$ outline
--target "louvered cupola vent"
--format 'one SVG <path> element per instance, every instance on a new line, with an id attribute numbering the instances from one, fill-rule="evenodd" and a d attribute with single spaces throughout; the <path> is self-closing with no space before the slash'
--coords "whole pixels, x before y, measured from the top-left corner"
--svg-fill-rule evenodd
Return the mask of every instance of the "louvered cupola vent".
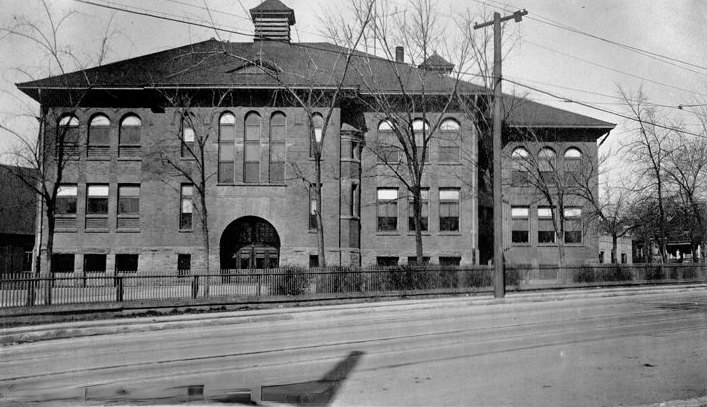
<path id="1" fill-rule="evenodd" d="M 295 19 L 294 10 L 286 6 L 278 0 L 266 0 L 258 6 L 250 10 L 255 29 L 254 36 L 254 40 L 269 40 L 290 42 L 291 38 L 290 26 L 295 24 Z"/>

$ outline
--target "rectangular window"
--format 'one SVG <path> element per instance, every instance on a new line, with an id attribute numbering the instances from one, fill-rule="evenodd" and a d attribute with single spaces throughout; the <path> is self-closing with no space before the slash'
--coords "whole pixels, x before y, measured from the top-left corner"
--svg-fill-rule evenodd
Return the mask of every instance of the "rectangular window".
<path id="1" fill-rule="evenodd" d="M 108 208 L 109 186 L 106 184 L 99 185 L 95 184 L 93 185 L 88 185 L 87 190 L 87 204 L 86 213 L 94 215 L 108 215 Z"/>
<path id="2" fill-rule="evenodd" d="M 429 189 L 421 189 L 421 231 L 428 231 L 429 204 Z M 414 201 L 411 193 L 408 197 L 408 211 L 409 209 L 408 225 L 409 231 L 415 231 L 414 208 Z"/>
<path id="3" fill-rule="evenodd" d="M 309 266 L 310 268 L 314 268 L 319 267 L 319 258 L 317 254 L 310 254 L 309 257 Z"/>
<path id="4" fill-rule="evenodd" d="M 418 265 L 417 263 L 417 257 L 415 256 L 408 256 L 407 263 L 408 261 L 408 265 L 414 266 Z M 422 264 L 418 264 L 421 265 L 426 265 L 430 263 L 430 257 L 424 256 L 423 255 L 423 260 Z"/>
<path id="5" fill-rule="evenodd" d="M 106 273 L 106 254 L 84 254 L 84 258 L 83 267 L 84 273 Z"/>
<path id="6" fill-rule="evenodd" d="M 177 263 L 178 276 L 185 276 L 190 274 L 191 268 L 191 254 L 178 254 Z"/>
<path id="7" fill-rule="evenodd" d="M 189 127 L 184 127 L 182 131 L 181 146 L 181 157 L 191 159 L 195 158 L 196 153 L 195 148 L 195 133 L 193 128 Z"/>
<path id="8" fill-rule="evenodd" d="M 117 227 L 118 229 L 131 228 L 139 228 L 139 211 L 140 189 L 140 185 L 118 185 L 118 208 Z"/>
<path id="9" fill-rule="evenodd" d="M 564 229 L 564 242 L 568 244 L 582 244 L 582 209 L 578 207 L 569 207 L 564 209 L 565 226 Z"/>
<path id="10" fill-rule="evenodd" d="M 512 239 L 512 243 L 525 244 L 529 243 L 529 207 L 511 207 Z"/>
<path id="11" fill-rule="evenodd" d="M 108 212 L 109 186 L 106 184 L 89 184 L 87 187 L 86 223 L 86 229 L 100 229 L 108 227 Z"/>
<path id="12" fill-rule="evenodd" d="M 360 203 L 359 192 L 359 183 L 352 183 L 351 202 L 350 206 L 351 208 L 351 217 L 360 217 L 360 206 L 359 201 Z"/>
<path id="13" fill-rule="evenodd" d="M 309 230 L 316 230 L 318 225 L 317 218 L 317 197 L 314 185 L 310 188 L 309 201 Z"/>
<path id="14" fill-rule="evenodd" d="M 116 254 L 115 261 L 115 271 L 119 273 L 134 273 L 138 271 L 138 264 L 139 254 Z"/>
<path id="15" fill-rule="evenodd" d="M 444 257 L 440 256 L 439 259 L 439 264 L 442 266 L 460 266 L 461 258 L 462 257 Z"/>
<path id="16" fill-rule="evenodd" d="M 538 244 L 551 244 L 555 243 L 555 239 L 556 235 L 555 230 L 553 224 L 553 209 L 549 207 L 538 207 Z"/>
<path id="17" fill-rule="evenodd" d="M 77 185 L 73 184 L 69 184 L 67 185 L 62 185 L 58 188 L 56 202 L 56 208 L 55 210 L 57 215 L 76 215 L 77 197 Z"/>
<path id="18" fill-rule="evenodd" d="M 626 264 L 627 262 L 627 254 L 625 253 L 621 253 L 621 262 L 622 264 Z"/>
<path id="19" fill-rule="evenodd" d="M 604 251 L 600 251 L 599 254 L 599 262 L 600 264 L 605 262 L 604 256 L 605 258 L 605 253 Z"/>
<path id="20" fill-rule="evenodd" d="M 192 230 L 193 197 L 193 185 L 189 184 L 181 184 L 180 206 L 179 229 L 182 230 Z"/>
<path id="21" fill-rule="evenodd" d="M 75 255 L 66 253 L 53 253 L 52 256 L 52 273 L 74 273 L 74 259 Z"/>
<path id="22" fill-rule="evenodd" d="M 439 195 L 440 231 L 459 231 L 460 201 L 460 190 L 458 189 L 440 188 Z"/>
<path id="23" fill-rule="evenodd" d="M 377 266 L 384 267 L 393 267 L 398 265 L 398 257 L 388 256 L 378 256 L 380 257 L 376 257 L 376 260 Z"/>
<path id="24" fill-rule="evenodd" d="M 377 231 L 397 231 L 397 221 L 398 213 L 397 208 L 398 190 L 393 188 L 379 188 L 377 191 Z"/>

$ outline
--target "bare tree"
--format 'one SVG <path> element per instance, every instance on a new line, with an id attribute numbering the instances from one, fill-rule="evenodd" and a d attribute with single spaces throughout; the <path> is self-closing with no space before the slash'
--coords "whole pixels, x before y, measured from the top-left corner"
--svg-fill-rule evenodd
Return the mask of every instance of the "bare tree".
<path id="1" fill-rule="evenodd" d="M 670 138 L 679 138 L 679 132 L 664 123 L 656 108 L 650 105 L 647 98 L 641 89 L 632 94 L 620 88 L 619 92 L 635 125 L 631 130 L 634 135 L 622 146 L 628 158 L 637 168 L 640 180 L 638 184 L 641 192 L 650 194 L 656 198 L 658 218 L 658 233 L 657 240 L 662 261 L 667 261 L 667 220 L 664 200 L 669 191 L 667 168 L 670 155 Z"/>
<path id="2" fill-rule="evenodd" d="M 691 248 L 693 254 L 697 253 L 697 248 L 704 243 L 705 239 L 707 223 L 704 212 L 703 206 L 707 200 L 707 130 L 700 136 L 691 136 L 685 135 L 670 142 L 670 147 L 667 153 L 665 167 L 666 178 L 675 188 L 684 215 L 692 221 L 686 223 L 687 228 L 690 232 Z"/>
<path id="3" fill-rule="evenodd" d="M 209 183 L 216 174 L 214 167 L 215 158 L 208 148 L 209 143 L 218 138 L 218 128 L 211 115 L 199 107 L 203 101 L 194 99 L 201 97 L 192 92 L 176 90 L 162 92 L 162 96 L 174 111 L 174 119 L 178 124 L 175 130 L 167 134 L 156 144 L 149 161 L 159 163 L 163 166 L 150 166 L 151 172 L 169 184 L 173 179 L 186 180 L 190 185 L 186 187 L 191 189 L 191 196 L 196 199 L 191 210 L 196 213 L 201 232 L 204 255 L 203 266 L 207 276 L 210 272 L 209 207 L 208 190 Z M 219 92 L 213 91 L 211 95 L 211 99 L 206 103 L 210 106 L 221 106 L 230 95 L 230 91 Z M 189 214 L 182 214 L 180 221 L 180 228 L 191 228 L 194 220 Z M 209 285 L 207 281 L 205 287 L 207 296 Z"/>
<path id="4" fill-rule="evenodd" d="M 48 92 L 36 92 L 33 97 L 40 103 L 39 113 L 35 115 L 38 125 L 36 137 L 27 135 L 25 131 L 6 123 L 0 123 L 0 129 L 17 140 L 20 147 L 10 153 L 10 160 L 18 166 L 29 167 L 33 171 L 10 171 L 37 194 L 42 208 L 40 222 L 46 219 L 46 226 L 40 225 L 40 230 L 45 230 L 43 248 L 38 248 L 35 274 L 53 272 L 52 262 L 53 246 L 56 222 L 58 196 L 66 171 L 79 156 L 85 143 L 81 143 L 76 115 L 91 87 L 91 77 L 85 74 L 82 78 L 81 90 L 67 91 L 62 94 L 62 109 L 48 109 L 52 95 Z M 61 42 L 61 32 L 75 14 L 71 11 L 61 15 L 56 15 L 48 1 L 42 0 L 42 13 L 35 22 L 18 15 L 11 26 L 0 27 L 0 32 L 18 40 L 26 42 L 30 47 L 46 54 L 49 71 L 42 73 L 48 76 L 58 76 L 58 80 L 64 80 L 65 89 L 79 88 L 76 83 L 70 83 L 65 74 L 84 67 L 78 54 L 68 45 Z M 96 65 L 101 65 L 107 54 L 110 38 L 114 35 L 109 23 L 100 44 L 96 59 L 90 62 Z M 18 70 L 27 74 L 28 78 L 33 79 L 28 70 L 18 66 Z M 51 303 L 51 291 L 46 290 L 46 303 Z M 18 84 L 19 89 L 23 89 L 23 84 Z"/>
<path id="5" fill-rule="evenodd" d="M 358 1 L 361 13 L 350 23 L 341 18 L 336 19 L 332 18 L 327 24 L 337 29 L 329 32 L 339 44 L 343 45 L 343 52 L 335 52 L 336 56 L 331 66 L 320 66 L 309 50 L 305 48 L 307 57 L 306 69 L 296 72 L 287 72 L 281 67 L 261 57 L 250 57 L 238 54 L 232 51 L 225 42 L 221 51 L 230 58 L 250 66 L 274 80 L 282 90 L 275 96 L 283 103 L 299 107 L 305 111 L 307 128 L 314 173 L 300 167 L 294 163 L 290 163 L 292 172 L 302 181 L 307 189 L 314 195 L 316 202 L 315 214 L 317 221 L 318 262 L 320 267 L 326 267 L 324 229 L 322 211 L 322 167 L 325 157 L 324 151 L 325 141 L 334 113 L 341 103 L 346 91 L 345 84 L 353 59 L 357 53 L 357 49 L 372 18 L 375 0 Z"/>
<path id="6" fill-rule="evenodd" d="M 405 10 L 391 10 L 389 3 L 383 2 L 377 6 L 367 39 L 373 38 L 374 49 L 385 57 L 386 76 L 373 71 L 382 65 L 373 57 L 356 59 L 355 68 L 362 83 L 360 102 L 368 111 L 377 112 L 383 124 L 375 139 L 367 140 L 366 147 L 387 170 L 387 175 L 398 181 L 404 186 L 412 200 L 417 265 L 424 262 L 422 234 L 423 230 L 423 199 L 422 195 L 424 174 L 429 162 L 429 153 L 434 142 L 442 138 L 444 133 L 442 125 L 448 112 L 460 110 L 457 96 L 466 59 L 470 53 L 467 45 L 463 44 L 456 50 L 460 65 L 454 74 L 451 63 L 446 69 L 438 70 L 426 69 L 425 64 L 431 57 L 440 58 L 436 51 L 445 47 L 444 30 L 431 0 L 410 0 Z M 406 58 L 419 68 L 412 67 L 400 61 L 396 62 L 399 44 L 409 53 Z"/>

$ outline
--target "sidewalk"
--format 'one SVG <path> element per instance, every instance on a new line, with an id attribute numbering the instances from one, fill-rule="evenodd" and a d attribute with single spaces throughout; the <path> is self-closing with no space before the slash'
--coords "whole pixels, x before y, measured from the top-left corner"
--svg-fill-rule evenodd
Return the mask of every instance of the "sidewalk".
<path id="1" fill-rule="evenodd" d="M 0 331 L 0 346 L 4 346 L 37 341 L 77 337 L 188 328 L 216 325 L 253 323 L 283 320 L 319 318 L 354 312 L 361 313 L 375 312 L 379 310 L 390 311 L 408 309 L 442 308 L 456 305 L 467 306 L 499 305 L 521 303 L 566 301 L 609 297 L 643 295 L 655 295 L 685 291 L 707 291 L 707 284 L 691 284 L 685 285 L 639 286 L 632 287 L 562 290 L 535 292 L 509 292 L 504 299 L 495 299 L 489 293 L 476 296 L 461 296 L 445 298 L 350 303 L 335 305 L 308 306 L 298 307 L 296 302 L 286 308 L 281 305 L 276 308 L 260 310 L 237 311 L 130 318 L 114 318 L 101 320 L 55 323 L 39 325 L 4 328 Z"/>

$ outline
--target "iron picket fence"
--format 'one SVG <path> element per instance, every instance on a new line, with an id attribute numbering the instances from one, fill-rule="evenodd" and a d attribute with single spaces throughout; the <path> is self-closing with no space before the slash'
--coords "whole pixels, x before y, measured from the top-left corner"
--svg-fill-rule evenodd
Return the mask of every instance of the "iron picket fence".
<path id="1" fill-rule="evenodd" d="M 319 298 L 339 295 L 378 296 L 392 293 L 396 295 L 444 293 L 484 292 L 493 290 L 493 268 L 489 266 L 461 267 L 426 265 L 420 267 L 404 266 L 396 267 L 346 268 L 342 267 L 316 268 L 286 267 L 275 269 L 241 269 L 223 270 L 209 275 L 182 271 L 171 273 L 121 272 L 110 276 L 104 272 L 79 275 L 71 273 L 57 273 L 38 277 L 28 273 L 0 274 L 0 307 L 16 307 L 154 300 L 158 301 L 189 300 L 213 297 L 236 297 L 244 300 L 277 296 Z M 555 288 L 686 282 L 707 283 L 707 264 L 600 264 L 558 267 L 554 266 L 507 266 L 505 273 L 506 287 L 515 290 L 550 289 Z"/>

